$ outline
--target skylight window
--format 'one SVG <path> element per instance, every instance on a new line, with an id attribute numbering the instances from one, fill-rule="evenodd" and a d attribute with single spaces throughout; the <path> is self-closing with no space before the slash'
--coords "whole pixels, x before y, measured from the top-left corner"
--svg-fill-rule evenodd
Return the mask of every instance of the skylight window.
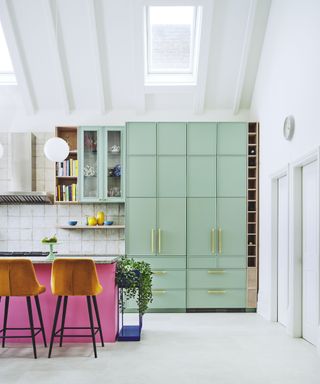
<path id="1" fill-rule="evenodd" d="M 201 22 L 201 7 L 189 6 L 147 6 L 145 13 L 145 30 L 146 34 L 145 39 L 145 81 L 146 85 L 153 85 L 194 84 L 196 83 L 199 54 L 199 42 Z"/>
<path id="2" fill-rule="evenodd" d="M 6 41 L 1 24 L 0 25 L 0 85 L 12 85 L 17 84 L 11 59 L 7 45 Z"/>

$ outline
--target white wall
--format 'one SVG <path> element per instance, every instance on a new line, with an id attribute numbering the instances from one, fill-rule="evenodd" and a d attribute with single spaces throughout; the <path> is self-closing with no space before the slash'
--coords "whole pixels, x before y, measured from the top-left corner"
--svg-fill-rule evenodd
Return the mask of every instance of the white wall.
<path id="1" fill-rule="evenodd" d="M 258 309 L 263 316 L 270 318 L 270 283 L 271 235 L 270 231 L 271 199 L 270 175 L 282 168 L 287 164 L 314 149 L 320 144 L 320 124 L 318 113 L 320 106 L 320 52 L 319 48 L 320 26 L 320 0 L 273 0 L 271 6 L 268 25 L 255 88 L 251 111 L 251 120 L 260 121 L 260 147 L 261 153 L 260 166 L 260 287 Z M 290 143 L 284 139 L 282 134 L 283 122 L 288 114 L 293 114 L 296 122 L 296 131 L 293 139 Z"/>

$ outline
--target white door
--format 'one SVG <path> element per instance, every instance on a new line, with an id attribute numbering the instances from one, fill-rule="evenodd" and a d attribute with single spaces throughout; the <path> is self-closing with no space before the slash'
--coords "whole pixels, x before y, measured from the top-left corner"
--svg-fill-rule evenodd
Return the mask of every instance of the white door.
<path id="1" fill-rule="evenodd" d="M 288 277 L 289 273 L 288 250 L 288 177 L 285 176 L 278 179 L 278 221 L 277 225 L 278 231 L 277 237 L 278 241 L 277 247 L 278 263 L 278 322 L 286 326 L 287 324 L 288 293 Z"/>
<path id="2" fill-rule="evenodd" d="M 318 301 L 319 297 L 318 290 L 318 238 L 317 207 L 318 194 L 317 181 L 317 162 L 313 162 L 303 167 L 302 172 L 302 258 L 302 337 L 313 344 L 316 344 L 317 336 L 317 327 Z"/>

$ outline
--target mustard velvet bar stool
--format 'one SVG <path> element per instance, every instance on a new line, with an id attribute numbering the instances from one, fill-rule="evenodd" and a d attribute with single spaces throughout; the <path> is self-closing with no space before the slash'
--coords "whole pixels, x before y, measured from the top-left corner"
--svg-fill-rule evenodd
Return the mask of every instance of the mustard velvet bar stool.
<path id="1" fill-rule="evenodd" d="M 95 359 L 97 356 L 96 340 L 95 335 L 99 332 L 102 346 L 104 346 L 103 337 L 96 295 L 100 294 L 103 289 L 99 281 L 94 261 L 92 259 L 80 258 L 59 258 L 54 261 L 52 266 L 51 283 L 52 293 L 57 296 L 57 301 L 51 337 L 48 358 L 52 357 L 51 356 L 55 336 L 60 338 L 60 348 L 62 345 L 63 337 L 91 337 L 93 345 Z M 65 323 L 68 300 L 69 296 L 86 296 L 90 327 L 66 327 Z M 86 329 L 90 330 L 90 334 L 75 335 L 66 335 L 64 332 L 71 329 Z M 62 297 L 64 297 L 61 323 L 61 327 L 57 332 L 56 329 L 61 305 Z M 96 328 L 94 325 L 91 300 L 92 300 L 98 325 Z"/>
<path id="2" fill-rule="evenodd" d="M 4 317 L 3 328 L 0 332 L 0 337 L 2 340 L 2 348 L 4 348 L 6 339 L 17 338 L 31 338 L 32 342 L 34 357 L 36 360 L 37 356 L 35 338 L 41 331 L 44 344 L 47 348 L 46 338 L 40 304 L 39 295 L 46 291 L 45 287 L 38 282 L 32 262 L 28 259 L 11 259 L 0 259 L 0 298 L 5 297 Z M 27 307 L 30 327 L 26 328 L 17 328 L 7 327 L 10 298 L 14 296 L 22 296 L 26 297 Z M 34 327 L 33 313 L 32 312 L 31 297 L 34 297 L 38 314 L 40 325 L 40 327 Z M 30 336 L 23 335 L 21 336 L 16 335 L 12 336 L 7 336 L 7 331 L 11 331 L 14 330 L 30 330 L 31 334 Z"/>

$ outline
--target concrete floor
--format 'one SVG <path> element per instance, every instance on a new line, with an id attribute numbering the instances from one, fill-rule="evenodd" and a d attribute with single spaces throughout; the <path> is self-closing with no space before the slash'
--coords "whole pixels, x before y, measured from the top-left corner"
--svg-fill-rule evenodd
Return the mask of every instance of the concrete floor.
<path id="1" fill-rule="evenodd" d="M 293 339 L 287 336 L 284 328 L 276 323 L 269 323 L 256 314 L 147 314 L 144 320 L 143 341 L 134 343 L 121 343 L 109 344 L 104 348 L 98 347 L 98 359 L 93 359 L 91 345 L 68 345 L 62 348 L 54 347 L 52 360 L 46 359 L 47 351 L 42 347 L 38 348 L 39 360 L 33 360 L 31 347 L 11 346 L 0 351 L 0 383 L 38 384 L 74 384 L 100 383 L 115 384 L 172 384 L 202 384 L 206 383 L 227 384 L 285 384 L 320 383 L 320 358 L 313 346 L 301 339 Z"/>

